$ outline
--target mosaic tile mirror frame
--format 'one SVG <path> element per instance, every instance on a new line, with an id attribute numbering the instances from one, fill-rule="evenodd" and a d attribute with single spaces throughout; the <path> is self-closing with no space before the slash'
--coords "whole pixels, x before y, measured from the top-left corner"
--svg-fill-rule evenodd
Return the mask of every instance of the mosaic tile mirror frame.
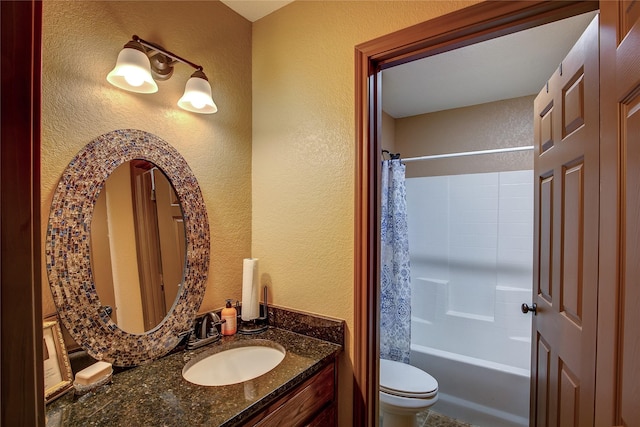
<path id="1" fill-rule="evenodd" d="M 53 197 L 49 218 L 45 248 L 45 259 L 50 286 L 60 319 L 71 335 L 93 358 L 110 362 L 117 366 L 134 366 L 164 356 L 178 344 L 183 333 L 190 330 L 194 318 L 203 299 L 209 264 L 210 236 L 207 214 L 203 198 L 196 179 L 183 157 L 165 141 L 150 133 L 133 129 L 114 130 L 98 137 L 83 148 L 72 160 L 63 173 Z M 91 264 L 90 233 L 95 204 L 107 178 L 119 165 L 134 159 L 147 160 L 160 168 L 172 184 L 182 206 L 186 239 L 186 255 L 182 287 L 172 308 L 162 322 L 153 329 L 141 334 L 134 334 L 123 331 L 112 320 L 102 305 L 96 292 Z"/>

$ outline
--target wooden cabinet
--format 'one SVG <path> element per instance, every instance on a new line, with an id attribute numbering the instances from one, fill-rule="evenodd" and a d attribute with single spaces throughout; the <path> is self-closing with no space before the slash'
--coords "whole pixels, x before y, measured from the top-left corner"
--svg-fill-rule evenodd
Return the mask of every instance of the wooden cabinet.
<path id="1" fill-rule="evenodd" d="M 336 372 L 337 374 L 335 359 L 313 376 L 287 394 L 268 406 L 265 410 L 248 421 L 245 425 L 249 426 L 264 427 L 284 426 L 288 427 L 307 426 L 321 426 L 325 427 L 337 425 L 336 394 Z"/>

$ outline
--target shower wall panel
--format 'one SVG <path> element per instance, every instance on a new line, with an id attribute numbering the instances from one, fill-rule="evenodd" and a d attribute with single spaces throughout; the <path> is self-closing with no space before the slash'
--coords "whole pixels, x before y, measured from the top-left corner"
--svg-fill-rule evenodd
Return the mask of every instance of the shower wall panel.
<path id="1" fill-rule="evenodd" d="M 520 313 L 520 304 L 531 299 L 533 247 L 533 175 L 531 170 L 414 178 L 407 179 L 407 196 L 412 278 L 412 343 L 528 369 L 531 318 Z"/>

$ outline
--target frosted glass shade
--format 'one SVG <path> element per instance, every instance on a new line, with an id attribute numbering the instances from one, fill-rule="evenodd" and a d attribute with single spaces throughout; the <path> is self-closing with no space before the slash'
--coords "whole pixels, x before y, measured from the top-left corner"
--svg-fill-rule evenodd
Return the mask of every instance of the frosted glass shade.
<path id="1" fill-rule="evenodd" d="M 206 79 L 192 75 L 186 84 L 184 94 L 177 103 L 179 107 L 185 110 L 197 113 L 210 114 L 217 112 L 217 107 L 212 98 L 210 84 Z"/>
<path id="2" fill-rule="evenodd" d="M 119 53 L 116 64 L 113 70 L 108 74 L 107 79 L 111 84 L 122 89 L 138 93 L 154 93 L 158 91 L 158 87 L 151 75 L 150 62 L 146 54 L 140 50 L 132 48 L 125 47 Z"/>

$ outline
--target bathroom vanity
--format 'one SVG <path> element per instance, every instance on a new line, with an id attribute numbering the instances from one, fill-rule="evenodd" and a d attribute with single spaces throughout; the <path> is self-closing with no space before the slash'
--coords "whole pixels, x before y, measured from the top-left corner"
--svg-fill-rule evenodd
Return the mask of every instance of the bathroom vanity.
<path id="1" fill-rule="evenodd" d="M 341 350 L 340 345 L 274 327 L 256 336 L 237 335 L 222 338 L 219 342 L 194 350 L 183 350 L 146 364 L 115 374 L 111 383 L 83 396 L 74 396 L 73 391 L 48 405 L 46 414 L 48 427 L 67 426 L 153 426 L 234 426 L 238 425 L 263 426 L 285 425 L 290 426 L 305 425 L 330 426 L 336 424 L 337 357 Z M 189 361 L 224 349 L 242 340 L 253 340 L 257 338 L 272 341 L 284 347 L 286 351 L 285 359 L 271 371 L 257 378 L 242 383 L 223 386 L 199 386 L 186 381 L 182 376 L 182 369 Z"/>
<path id="2" fill-rule="evenodd" d="M 81 396 L 68 393 L 47 405 L 46 426 L 150 426 L 181 427 L 250 425 L 263 426 L 336 425 L 337 358 L 344 342 L 344 322 L 269 306 L 267 313 L 269 329 L 258 334 L 225 336 L 219 341 L 192 349 L 183 349 L 186 337 L 194 331 L 194 321 L 203 301 L 209 268 L 210 233 L 205 203 L 197 181 L 183 157 L 168 143 L 155 135 L 136 129 L 119 129 L 100 136 L 85 146 L 71 161 L 63 173 L 52 199 L 45 246 L 47 274 L 58 317 L 75 342 L 93 359 L 107 361 L 122 369 L 113 375 L 112 382 Z M 114 228 L 104 235 L 99 233 L 105 217 L 100 200 L 101 190 L 113 187 L 105 182 L 122 173 L 127 186 L 150 189 L 157 204 L 163 175 L 167 180 L 165 195 L 172 207 L 179 208 L 184 228 L 179 253 L 169 258 L 183 262 L 175 267 L 176 278 L 167 280 L 179 284 L 174 294 L 160 298 L 166 302 L 157 306 L 165 309 L 153 316 L 147 309 L 165 287 L 151 279 L 161 277 L 155 269 L 159 255 L 149 249 L 158 247 L 144 238 L 127 243 L 112 237 L 130 222 L 139 226 L 125 235 L 156 235 L 148 221 L 127 216 L 126 221 L 105 221 Z M 212 368 L 221 366 L 219 357 L 207 358 L 217 352 L 226 352 L 222 360 L 233 361 L 239 371 L 261 361 L 259 355 L 242 362 L 237 356 L 225 359 L 232 348 L 253 346 L 257 341 L 284 350 L 284 357 L 273 369 L 215 385 L 200 385 L 186 380 L 182 373 L 204 358 L 216 361 L 204 371 L 207 375 L 221 377 L 224 369 L 213 375 Z M 128 300 L 111 307 L 110 296 L 115 290 L 102 288 L 100 283 L 115 283 L 117 277 L 121 291 L 140 290 L 149 304 L 129 307 Z M 137 259 L 144 268 L 106 268 L 119 263 L 109 261 L 107 253 L 119 256 L 134 247 L 138 249 Z M 123 322 L 125 309 L 145 320 L 140 329 Z M 139 200 L 116 186 L 111 196 Z M 126 210 L 114 209 L 106 217 L 117 217 Z M 128 278 L 121 277 L 122 272 L 134 272 Z M 99 270 L 106 272 L 106 278 L 95 273 Z M 102 244 L 111 248 L 100 252 Z M 147 284 L 138 278 L 151 278 Z M 135 205 L 145 210 L 144 202 Z M 145 191 L 140 198 L 147 200 Z"/>

